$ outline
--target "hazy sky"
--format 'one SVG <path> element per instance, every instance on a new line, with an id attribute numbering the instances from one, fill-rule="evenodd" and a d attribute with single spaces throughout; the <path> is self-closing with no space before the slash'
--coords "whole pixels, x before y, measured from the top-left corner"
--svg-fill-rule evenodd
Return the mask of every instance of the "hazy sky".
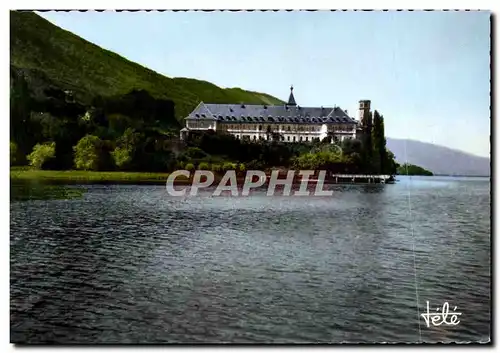
<path id="1" fill-rule="evenodd" d="M 490 155 L 490 14 L 486 12 L 437 12 L 163 12 L 81 13 L 47 12 L 40 14 L 57 25 L 103 47 L 170 77 L 190 77 L 209 81 L 223 87 L 236 87 L 268 93 L 284 100 L 288 99 L 290 83 L 294 85 L 294 95 L 300 106 L 340 106 L 354 117 L 359 99 L 371 99 L 373 108 L 381 112 L 385 118 L 386 136 L 397 138 L 409 138 L 438 144 L 483 156 Z"/>

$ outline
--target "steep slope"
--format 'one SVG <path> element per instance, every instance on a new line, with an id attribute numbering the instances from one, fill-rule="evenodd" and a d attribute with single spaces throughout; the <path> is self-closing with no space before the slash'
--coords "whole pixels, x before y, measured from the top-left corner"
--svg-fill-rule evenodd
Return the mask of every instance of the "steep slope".
<path id="1" fill-rule="evenodd" d="M 477 156 L 442 146 L 411 140 L 387 138 L 387 146 L 394 154 L 398 163 L 402 164 L 406 162 L 417 165 L 431 171 L 435 174 L 442 175 L 482 176 L 486 176 L 490 175 L 490 159 L 488 158 Z"/>
<path id="2" fill-rule="evenodd" d="M 78 101 L 88 104 L 95 95 L 112 96 L 126 94 L 133 90 L 145 89 L 155 98 L 172 100 L 175 104 L 176 117 L 180 122 L 201 100 L 216 103 L 238 103 L 242 102 L 250 104 L 269 103 L 281 104 L 283 102 L 276 98 L 265 94 L 236 89 L 223 89 L 208 82 L 186 78 L 168 78 L 89 42 L 74 34 L 58 27 L 33 12 L 22 12 L 10 11 L 10 30 L 11 70 L 22 71 L 27 78 L 28 82 L 37 86 L 30 89 L 37 90 L 45 83 L 66 90 L 71 90 Z M 30 81 L 31 75 L 37 78 Z"/>

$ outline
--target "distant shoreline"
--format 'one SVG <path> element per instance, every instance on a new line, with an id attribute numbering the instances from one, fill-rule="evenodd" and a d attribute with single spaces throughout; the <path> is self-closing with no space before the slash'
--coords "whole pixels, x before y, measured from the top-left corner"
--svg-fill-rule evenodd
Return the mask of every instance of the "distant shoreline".
<path id="1" fill-rule="evenodd" d="M 439 176 L 456 177 L 481 177 L 488 178 L 492 176 L 488 175 L 459 175 L 441 174 L 435 174 L 433 175 L 434 177 Z M 407 175 L 401 174 L 405 176 Z M 411 175 L 410 175 L 408 176 L 413 176 Z"/>
<path id="2" fill-rule="evenodd" d="M 65 170 L 39 170 L 28 168 L 19 168 L 15 167 L 10 169 L 10 178 L 11 182 L 19 183 L 24 182 L 62 184 L 118 184 L 165 185 L 171 173 L 132 172 L 110 171 L 105 171 L 101 172 L 97 171 Z M 193 180 L 192 176 L 188 178 L 181 176 L 177 176 L 173 184 L 181 186 L 192 184 Z M 340 181 L 337 183 L 327 179 L 323 184 L 365 184 L 361 181 L 351 182 Z M 237 175 L 236 180 L 238 184 L 243 184 L 246 176 L 246 171 Z M 223 177 L 223 174 L 216 174 L 214 180 L 213 184 L 219 184 Z M 281 170 L 278 179 L 285 179 L 288 170 Z M 300 184 L 301 179 L 299 175 L 295 175 L 294 183 Z M 315 183 L 315 177 L 311 177 L 309 183 Z M 269 179 L 270 171 L 267 170 L 266 174 Z"/>

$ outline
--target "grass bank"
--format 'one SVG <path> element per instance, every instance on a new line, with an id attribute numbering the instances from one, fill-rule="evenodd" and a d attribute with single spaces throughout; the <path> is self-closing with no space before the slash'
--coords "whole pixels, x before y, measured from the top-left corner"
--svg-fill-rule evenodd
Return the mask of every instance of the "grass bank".
<path id="1" fill-rule="evenodd" d="M 11 182 L 28 182 L 32 181 L 41 182 L 46 182 L 50 184 L 153 184 L 162 185 L 166 183 L 170 173 L 131 172 L 108 171 L 108 172 L 71 170 L 58 171 L 50 170 L 39 170 L 28 167 L 11 167 L 10 172 L 10 176 Z M 177 176 L 175 180 L 175 185 L 186 185 L 191 184 L 193 178 L 187 178 L 183 176 Z M 219 183 L 224 174 L 215 175 L 215 183 Z M 245 178 L 239 175 L 237 178 L 238 182 L 242 182 Z M 201 181 L 205 181 L 204 176 Z M 193 176 L 194 172 L 190 175 Z"/>
<path id="2" fill-rule="evenodd" d="M 167 180 L 169 173 L 130 172 L 105 172 L 69 170 L 65 171 L 39 170 L 27 168 L 11 168 L 10 173 L 11 181 L 31 181 L 29 180 L 45 181 L 53 183 L 62 183 L 73 184 L 80 183 L 84 184 L 91 183 L 99 184 L 103 183 L 132 184 L 164 184 Z M 183 178 L 179 176 L 175 181 L 189 181 Z"/>

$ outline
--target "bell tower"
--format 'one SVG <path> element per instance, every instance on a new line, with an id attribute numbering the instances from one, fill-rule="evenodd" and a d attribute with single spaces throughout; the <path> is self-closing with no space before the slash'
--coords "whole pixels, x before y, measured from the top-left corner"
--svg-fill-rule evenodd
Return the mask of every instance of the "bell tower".
<path id="1" fill-rule="evenodd" d="M 366 113 L 370 112 L 371 106 L 371 101 L 369 100 L 360 100 L 359 102 L 358 117 L 358 121 L 361 122 L 362 125 L 367 125 L 368 122 L 365 122 L 364 119 L 365 115 L 366 117 Z"/>

